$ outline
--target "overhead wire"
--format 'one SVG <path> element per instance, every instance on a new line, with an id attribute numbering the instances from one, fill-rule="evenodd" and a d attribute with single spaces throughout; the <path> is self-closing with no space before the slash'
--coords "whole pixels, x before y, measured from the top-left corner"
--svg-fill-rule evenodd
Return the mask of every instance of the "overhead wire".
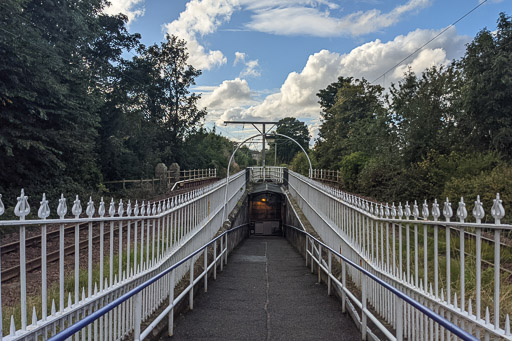
<path id="1" fill-rule="evenodd" d="M 489 0 L 484 0 L 463 15 L 432 38 L 418 48 L 386 71 L 381 75 L 369 83 L 372 84 L 384 77 L 385 75 L 399 66 L 405 61 L 420 51 L 430 43 L 435 40 L 451 28 L 455 26 L 459 22 L 469 15 L 488 1 Z"/>

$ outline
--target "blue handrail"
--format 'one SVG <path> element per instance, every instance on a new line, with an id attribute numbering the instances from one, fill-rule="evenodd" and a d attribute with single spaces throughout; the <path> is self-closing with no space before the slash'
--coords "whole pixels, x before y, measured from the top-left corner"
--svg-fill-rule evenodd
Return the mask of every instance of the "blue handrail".
<path id="1" fill-rule="evenodd" d="M 423 305 L 405 294 L 393 286 L 379 278 L 367 270 L 358 265 L 325 244 L 307 232 L 296 227 L 288 225 L 285 226 L 307 235 L 318 243 L 324 248 L 329 250 L 344 261 L 366 275 L 385 288 L 433 320 L 463 340 L 472 341 L 479 341 L 479 339 L 470 334 Z"/>
<path id="2" fill-rule="evenodd" d="M 248 225 L 249 224 L 242 224 L 224 232 L 209 242 L 186 257 L 165 270 L 116 299 L 103 307 L 50 338 L 48 341 L 63 341 L 70 337 L 96 320 L 106 314 L 144 289 L 157 281 L 186 262 L 225 235 Z"/>

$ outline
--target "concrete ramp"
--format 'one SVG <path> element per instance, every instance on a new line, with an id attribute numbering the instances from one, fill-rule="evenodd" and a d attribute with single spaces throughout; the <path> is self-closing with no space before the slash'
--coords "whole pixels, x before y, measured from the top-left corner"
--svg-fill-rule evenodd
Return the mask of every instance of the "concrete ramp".
<path id="1" fill-rule="evenodd" d="M 328 297 L 325 285 L 317 284 L 317 277 L 309 272 L 304 260 L 283 237 L 251 237 L 243 242 L 231 255 L 223 272 L 218 273 L 217 280 L 209 282 L 208 293 L 199 294 L 194 303 L 194 310 L 187 312 L 176 319 L 175 334 L 170 340 L 356 340 L 360 340 L 360 334 L 350 317 L 341 313 L 341 304 L 333 297 Z"/>

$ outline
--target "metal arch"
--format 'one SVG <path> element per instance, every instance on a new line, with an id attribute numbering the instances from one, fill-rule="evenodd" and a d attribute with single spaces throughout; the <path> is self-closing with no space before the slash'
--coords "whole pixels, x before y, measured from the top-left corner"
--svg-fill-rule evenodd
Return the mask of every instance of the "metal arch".
<path id="1" fill-rule="evenodd" d="M 227 197 L 229 182 L 229 176 L 230 166 L 235 154 L 242 145 L 249 140 L 250 140 L 259 136 L 260 136 L 264 135 L 260 133 L 252 136 L 244 140 L 243 142 L 239 143 L 235 150 L 233 152 L 228 162 L 227 172 L 226 179 L 226 185 L 224 201 L 223 212 L 223 220 L 222 218 L 223 223 L 225 222 L 226 218 L 226 213 Z"/>
<path id="2" fill-rule="evenodd" d="M 225 196 L 224 201 L 223 215 L 223 219 L 222 221 L 224 222 L 226 218 L 226 213 L 227 197 L 229 182 L 229 176 L 230 166 L 235 154 L 241 146 L 249 140 L 250 140 L 259 136 L 263 136 L 265 134 L 261 133 L 252 136 L 246 139 L 242 142 L 238 144 L 237 148 L 234 150 L 229 160 L 227 169 L 226 182 Z M 297 144 L 304 153 L 306 156 L 309 163 L 309 176 L 311 179 L 312 173 L 312 164 L 310 159 L 307 153 L 301 145 L 294 139 L 286 135 L 274 132 L 275 135 L 281 136 L 287 138 Z"/>
<path id="3" fill-rule="evenodd" d="M 289 139 L 294 142 L 299 146 L 306 156 L 309 163 L 310 170 L 309 171 L 309 176 L 311 179 L 312 175 L 312 164 L 310 159 L 307 153 L 303 147 L 294 139 L 286 135 L 274 132 L 273 134 L 276 135 L 284 137 Z"/>

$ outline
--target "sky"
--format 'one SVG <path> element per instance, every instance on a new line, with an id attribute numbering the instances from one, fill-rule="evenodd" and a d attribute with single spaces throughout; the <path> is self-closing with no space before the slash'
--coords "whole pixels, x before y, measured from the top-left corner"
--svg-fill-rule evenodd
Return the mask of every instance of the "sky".
<path id="1" fill-rule="evenodd" d="M 223 125 L 224 120 L 276 121 L 285 117 L 295 117 L 308 125 L 313 142 L 321 122 L 320 110 L 316 93 L 341 76 L 359 78 L 364 77 L 370 82 L 388 87 L 400 80 L 408 67 L 418 74 L 431 65 L 445 64 L 464 55 L 465 46 L 483 27 L 494 32 L 500 11 L 512 16 L 512 0 L 292 0 L 110 0 L 111 6 L 104 11 L 111 14 L 122 12 L 129 17 L 128 27 L 130 32 L 142 34 L 142 43 L 149 45 L 161 42 L 168 32 L 188 41 L 189 63 L 202 71 L 191 91 L 201 94 L 200 106 L 209 109 L 204 124 L 227 137 L 239 141 L 257 133 L 251 126 Z M 478 8 L 399 66 L 387 72 L 392 67 L 479 4 Z"/>

